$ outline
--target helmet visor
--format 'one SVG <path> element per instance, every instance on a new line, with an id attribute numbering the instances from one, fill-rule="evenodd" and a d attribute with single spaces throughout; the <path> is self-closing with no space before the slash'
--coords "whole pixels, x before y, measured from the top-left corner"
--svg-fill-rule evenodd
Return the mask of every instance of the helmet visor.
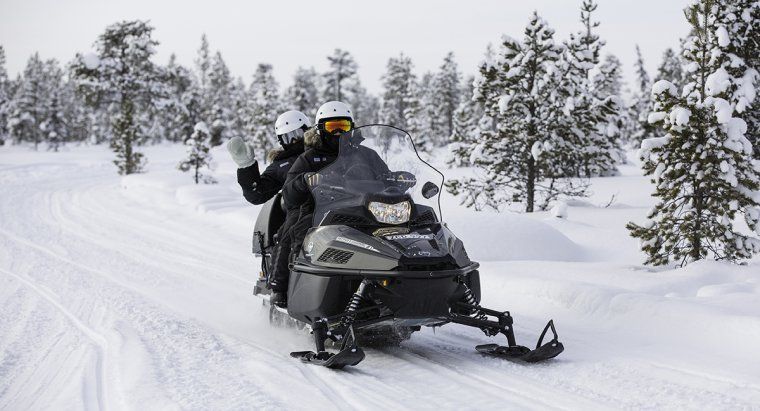
<path id="1" fill-rule="evenodd" d="M 347 119 L 338 119 L 334 120 L 328 120 L 323 123 L 323 128 L 327 133 L 334 134 L 351 131 L 352 127 L 352 122 Z"/>
<path id="2" fill-rule="evenodd" d="M 301 128 L 282 134 L 278 136 L 284 145 L 285 144 L 289 144 L 298 139 L 302 139 L 304 135 L 304 131 L 303 128 Z"/>

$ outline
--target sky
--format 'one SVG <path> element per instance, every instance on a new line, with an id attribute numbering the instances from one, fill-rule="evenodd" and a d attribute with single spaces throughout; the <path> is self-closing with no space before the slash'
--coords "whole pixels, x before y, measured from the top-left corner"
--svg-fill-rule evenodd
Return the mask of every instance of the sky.
<path id="1" fill-rule="evenodd" d="M 534 9 L 556 30 L 556 39 L 562 39 L 581 28 L 579 17 L 580 0 L 544 0 L 530 1 L 508 0 L 453 0 L 313 1 L 301 0 L 241 1 L 223 0 L 205 1 L 120 0 L 0 0 L 0 44 L 5 47 L 9 74 L 13 76 L 22 71 L 28 57 L 37 50 L 43 58 L 54 58 L 66 63 L 78 52 L 91 52 L 93 43 L 106 26 L 116 21 L 136 19 L 149 20 L 155 28 L 154 38 L 160 42 L 154 61 L 165 64 L 173 52 L 181 64 L 192 65 L 202 34 L 206 32 L 212 50 L 220 50 L 233 75 L 241 76 L 248 83 L 259 61 L 273 64 L 280 86 L 288 86 L 297 66 L 312 66 L 321 71 L 327 67 L 326 56 L 338 47 L 350 51 L 359 65 L 359 75 L 364 85 L 373 93 L 381 91 L 381 80 L 388 58 L 403 52 L 412 58 L 417 74 L 437 69 L 446 53 L 452 50 L 464 74 L 475 74 L 488 43 L 498 44 L 503 33 L 519 39 Z M 596 19 L 601 22 L 598 33 L 608 43 L 602 52 L 616 54 L 623 62 L 625 79 L 632 83 L 636 44 L 640 45 L 650 76 L 655 71 L 665 48 L 677 46 L 688 30 L 682 11 L 689 0 L 598 0 Z"/>

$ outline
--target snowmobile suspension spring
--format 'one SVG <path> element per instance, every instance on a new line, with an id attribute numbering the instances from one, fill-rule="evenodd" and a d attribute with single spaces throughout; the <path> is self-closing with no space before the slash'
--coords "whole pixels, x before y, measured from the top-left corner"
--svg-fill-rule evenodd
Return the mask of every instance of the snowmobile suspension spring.
<path id="1" fill-rule="evenodd" d="M 346 310 L 347 313 L 351 313 L 355 312 L 358 308 L 360 303 L 363 298 L 364 292 L 367 285 L 367 281 L 365 278 L 360 284 L 356 292 L 353 294 L 351 299 Z"/>
<path id="2" fill-rule="evenodd" d="M 472 292 L 470 288 L 463 282 L 461 283 L 464 288 L 464 299 L 466 304 L 473 306 L 477 306 L 479 305 Z M 473 317 L 483 320 L 487 320 L 487 316 L 479 310 L 476 309 L 474 313 L 473 312 Z"/>

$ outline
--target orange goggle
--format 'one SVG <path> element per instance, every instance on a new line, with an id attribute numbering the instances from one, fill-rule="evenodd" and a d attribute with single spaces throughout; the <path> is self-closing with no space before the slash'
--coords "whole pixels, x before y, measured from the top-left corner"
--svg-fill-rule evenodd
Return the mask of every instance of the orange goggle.
<path id="1" fill-rule="evenodd" d="M 347 119 L 339 119 L 337 120 L 328 120 L 323 123 L 322 127 L 327 133 L 334 134 L 342 132 L 349 132 L 352 128 L 352 122 Z"/>

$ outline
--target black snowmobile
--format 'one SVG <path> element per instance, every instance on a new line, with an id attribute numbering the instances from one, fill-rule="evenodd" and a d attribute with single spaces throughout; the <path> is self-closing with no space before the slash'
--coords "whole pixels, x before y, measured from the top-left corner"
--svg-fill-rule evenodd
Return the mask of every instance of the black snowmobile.
<path id="1" fill-rule="evenodd" d="M 286 314 L 297 323 L 311 327 L 317 351 L 292 352 L 292 356 L 309 363 L 335 368 L 358 364 L 365 356 L 359 342 L 378 337 L 391 341 L 404 340 L 423 326 L 438 326 L 453 323 L 479 328 L 488 336 L 505 335 L 508 345 L 488 344 L 475 347 L 481 353 L 532 363 L 552 358 L 564 351 L 551 320 L 547 323 L 534 350 L 516 344 L 510 313 L 485 308 L 480 305 L 479 264 L 469 259 L 462 242 L 447 227 L 441 217 L 439 192 L 444 180 L 442 174 L 419 157 L 410 135 L 401 129 L 384 125 L 372 125 L 357 128 L 341 136 L 339 157 L 311 179 L 314 202 L 314 222 L 291 266 Z M 262 257 L 262 274 L 253 292 L 267 299 L 267 279 L 271 271 L 271 254 L 275 241 L 274 234 L 285 219 L 278 196 L 263 207 L 257 220 L 254 236 L 254 252 Z M 339 349 L 337 353 L 327 352 L 325 344 L 330 339 Z M 552 340 L 542 344 L 549 329 L 553 335 Z M 270 317 L 278 315 L 277 308 L 272 305 Z"/>

